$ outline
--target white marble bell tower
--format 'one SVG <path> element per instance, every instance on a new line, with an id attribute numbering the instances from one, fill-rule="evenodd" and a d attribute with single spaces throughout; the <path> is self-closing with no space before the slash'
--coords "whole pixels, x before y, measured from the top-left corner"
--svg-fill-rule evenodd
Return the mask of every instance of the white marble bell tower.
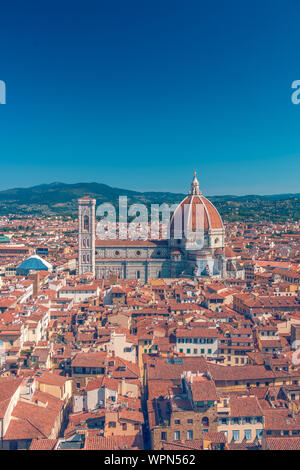
<path id="1" fill-rule="evenodd" d="M 80 275 L 86 272 L 91 272 L 95 275 L 95 212 L 96 200 L 88 197 L 83 198 L 78 200 L 79 218 L 79 243 L 78 266 L 78 271 Z"/>

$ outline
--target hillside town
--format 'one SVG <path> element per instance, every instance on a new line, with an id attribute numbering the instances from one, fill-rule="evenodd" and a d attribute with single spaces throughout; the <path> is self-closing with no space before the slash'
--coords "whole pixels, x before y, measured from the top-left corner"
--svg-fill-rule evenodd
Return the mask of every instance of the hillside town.
<path id="1" fill-rule="evenodd" d="M 130 264 L 130 275 L 122 276 L 119 269 L 110 269 L 100 276 L 80 266 L 81 248 L 78 243 L 78 220 L 66 217 L 10 216 L 0 217 L 0 445 L 2 449 L 55 450 L 197 450 L 300 450 L 300 222 L 291 221 L 283 223 L 225 223 L 224 261 L 227 267 L 216 274 L 206 269 L 198 273 L 183 270 L 167 277 L 132 271 L 135 264 Z M 150 249 L 149 242 L 124 241 L 110 258 L 123 256 L 119 252 L 126 245 L 137 251 L 135 259 L 143 254 L 138 250 Z M 179 248 L 170 252 L 170 258 L 184 252 Z"/>

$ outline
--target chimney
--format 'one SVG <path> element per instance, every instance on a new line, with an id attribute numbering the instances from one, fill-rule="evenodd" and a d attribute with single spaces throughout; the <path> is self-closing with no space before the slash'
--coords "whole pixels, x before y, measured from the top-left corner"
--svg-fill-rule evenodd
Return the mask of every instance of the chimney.
<path id="1" fill-rule="evenodd" d="M 119 395 L 123 395 L 123 393 L 125 390 L 124 391 L 125 380 L 123 377 L 119 382 L 119 392 L 118 390 Z"/>
<path id="2" fill-rule="evenodd" d="M 28 278 L 33 280 L 33 297 L 36 297 L 40 292 L 40 274 L 38 271 L 34 273 L 29 275 Z"/>

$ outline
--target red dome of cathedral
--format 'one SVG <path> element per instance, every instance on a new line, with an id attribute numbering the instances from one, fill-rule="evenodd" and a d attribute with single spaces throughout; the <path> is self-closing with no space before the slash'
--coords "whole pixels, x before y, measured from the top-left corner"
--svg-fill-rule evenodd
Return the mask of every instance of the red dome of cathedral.
<path id="1" fill-rule="evenodd" d="M 174 212 L 171 220 L 170 233 L 174 234 L 175 219 L 176 221 L 176 229 L 180 223 L 181 218 L 181 227 L 184 228 L 184 221 L 187 225 L 188 230 L 196 231 L 201 229 L 207 231 L 211 229 L 223 229 L 224 227 L 220 214 L 212 203 L 206 198 L 202 194 L 199 188 L 199 183 L 196 177 L 196 172 L 192 181 L 190 194 L 179 204 Z M 198 208 L 203 209 L 203 223 L 200 217 L 198 222 L 197 209 L 201 215 L 201 212 Z M 199 227 L 199 221 L 201 225 Z"/>

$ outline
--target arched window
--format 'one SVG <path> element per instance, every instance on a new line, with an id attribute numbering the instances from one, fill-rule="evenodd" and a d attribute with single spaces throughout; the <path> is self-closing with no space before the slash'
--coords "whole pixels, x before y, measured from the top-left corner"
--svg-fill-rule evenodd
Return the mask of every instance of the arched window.
<path id="1" fill-rule="evenodd" d="M 84 224 L 84 229 L 85 231 L 89 231 L 89 216 L 85 215 L 84 218 L 84 222 L 83 226 Z"/>
<path id="2" fill-rule="evenodd" d="M 202 420 L 202 426 L 204 427 L 208 427 L 209 425 L 209 421 L 208 417 L 203 417 Z"/>
<path id="3" fill-rule="evenodd" d="M 139 279 L 140 279 L 140 271 L 137 271 L 136 274 L 136 278 Z"/>
<path id="4" fill-rule="evenodd" d="M 83 263 L 87 262 L 86 261 L 86 257 L 87 256 L 83 255 Z"/>
<path id="5" fill-rule="evenodd" d="M 87 240 L 83 239 L 83 247 L 86 247 L 86 241 Z"/>

